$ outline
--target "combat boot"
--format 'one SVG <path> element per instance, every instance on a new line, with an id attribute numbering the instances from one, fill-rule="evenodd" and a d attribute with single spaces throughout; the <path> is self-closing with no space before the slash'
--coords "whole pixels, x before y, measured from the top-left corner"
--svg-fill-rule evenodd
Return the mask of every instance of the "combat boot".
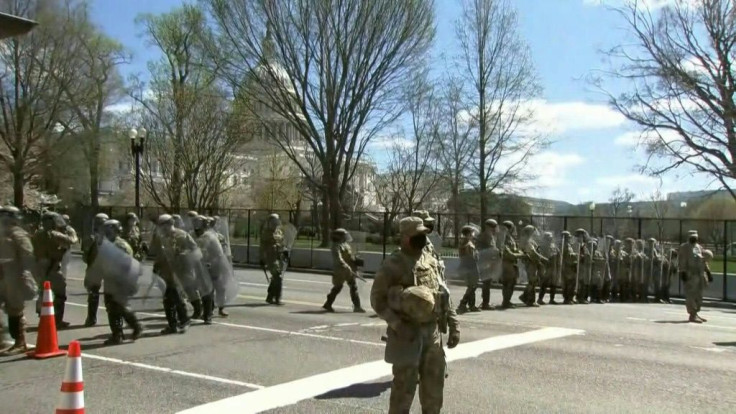
<path id="1" fill-rule="evenodd" d="M 126 323 L 132 330 L 131 339 L 134 341 L 140 338 L 143 331 L 143 329 L 134 312 L 131 311 L 127 308 L 123 308 L 122 318 Z"/>
<path id="2" fill-rule="evenodd" d="M 703 323 L 703 321 L 702 321 L 698 318 L 696 314 L 690 314 L 689 321 L 689 322 L 696 323 Z"/>
<path id="3" fill-rule="evenodd" d="M 219 316 L 224 317 L 222 318 L 226 318 L 230 315 L 224 310 L 224 307 L 219 307 L 218 312 L 219 310 Z"/>
<path id="4" fill-rule="evenodd" d="M 63 320 L 65 311 L 65 302 L 55 302 L 53 306 L 54 306 L 55 320 L 56 328 L 60 330 L 60 329 L 64 329 L 70 327 L 70 323 Z"/>
<path id="5" fill-rule="evenodd" d="M 481 310 L 476 306 L 476 302 L 475 293 L 473 292 L 468 301 L 469 310 L 472 312 L 480 312 Z"/>
<path id="6" fill-rule="evenodd" d="M 545 305 L 544 298 L 546 289 L 547 288 L 544 287 L 540 288 L 540 291 L 538 295 L 537 304 L 541 305 Z"/>
<path id="7" fill-rule="evenodd" d="M 214 302 L 211 294 L 202 298 L 203 310 L 203 316 L 204 324 L 208 325 L 212 325 L 212 317 L 214 310 Z"/>
<path id="8" fill-rule="evenodd" d="M 124 340 L 123 327 L 123 320 L 122 316 L 118 315 L 117 310 L 113 311 L 109 308 L 113 307 L 108 305 L 108 319 L 111 331 L 112 331 L 111 337 L 104 342 L 105 345 L 117 345 L 122 344 Z"/>
<path id="9" fill-rule="evenodd" d="M 16 316 L 12 317 L 8 316 L 8 323 L 10 330 L 11 336 L 15 340 L 13 345 L 10 348 L 3 352 L 3 355 L 16 355 L 24 353 L 28 350 L 25 337 L 26 323 L 24 316 Z"/>
<path id="10" fill-rule="evenodd" d="M 467 303 L 466 299 L 462 299 L 460 302 L 459 306 L 457 307 L 456 312 L 458 314 L 462 314 L 467 313 L 468 309 L 467 307 Z"/>
<path id="11" fill-rule="evenodd" d="M 358 293 L 357 288 L 358 287 L 354 288 L 351 287 L 350 293 L 352 304 L 353 302 L 353 312 L 356 313 L 365 313 L 366 311 L 361 307 L 360 298 L 360 297 Z"/>
<path id="12" fill-rule="evenodd" d="M 87 317 L 85 323 L 85 327 L 91 327 L 97 325 L 97 312 L 99 305 L 99 294 L 89 293 L 88 298 Z"/>
<path id="13" fill-rule="evenodd" d="M 201 298 L 191 301 L 191 304 L 193 308 L 193 312 L 191 316 L 191 319 L 201 319 L 203 311 L 202 307 L 203 303 Z"/>

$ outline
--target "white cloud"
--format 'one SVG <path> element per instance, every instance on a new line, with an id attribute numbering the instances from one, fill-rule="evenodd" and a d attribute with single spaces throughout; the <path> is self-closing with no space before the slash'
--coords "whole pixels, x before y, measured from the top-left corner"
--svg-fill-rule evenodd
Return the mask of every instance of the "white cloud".
<path id="1" fill-rule="evenodd" d="M 584 158 L 576 153 L 561 153 L 553 151 L 544 151 L 532 157 L 528 166 L 528 170 L 538 176 L 533 185 L 543 188 L 558 187 L 566 183 L 567 174 L 571 168 L 575 167 L 584 163 Z"/>
<path id="2" fill-rule="evenodd" d="M 596 184 L 615 188 L 617 186 L 627 187 L 628 186 L 636 186 L 647 185 L 656 186 L 658 182 L 658 179 L 654 177 L 638 174 L 621 174 L 623 175 L 602 176 L 595 179 Z"/>
<path id="3" fill-rule="evenodd" d="M 572 131 L 598 130 L 619 127 L 626 123 L 626 118 L 618 112 L 606 105 L 589 103 L 580 101 L 558 102 L 551 103 L 543 100 L 539 100 L 534 102 L 532 107 L 534 111 L 537 122 L 551 129 L 553 133 L 561 134 Z"/>
<path id="4" fill-rule="evenodd" d="M 134 104 L 130 102 L 122 102 L 117 104 L 109 105 L 105 107 L 105 111 L 114 113 L 118 114 L 122 114 L 130 112 L 134 109 Z"/>

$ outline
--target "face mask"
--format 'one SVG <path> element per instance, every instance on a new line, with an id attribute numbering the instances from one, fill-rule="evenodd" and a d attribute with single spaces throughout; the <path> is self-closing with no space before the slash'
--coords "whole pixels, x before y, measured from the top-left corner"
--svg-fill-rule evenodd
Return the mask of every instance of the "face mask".
<path id="1" fill-rule="evenodd" d="M 697 243 L 698 239 L 697 237 L 690 237 L 689 240 L 689 242 L 695 244 L 693 243 Z"/>
<path id="2" fill-rule="evenodd" d="M 410 238 L 410 244 L 412 248 L 418 251 L 422 250 L 427 244 L 427 239 L 426 235 L 417 235 Z"/>

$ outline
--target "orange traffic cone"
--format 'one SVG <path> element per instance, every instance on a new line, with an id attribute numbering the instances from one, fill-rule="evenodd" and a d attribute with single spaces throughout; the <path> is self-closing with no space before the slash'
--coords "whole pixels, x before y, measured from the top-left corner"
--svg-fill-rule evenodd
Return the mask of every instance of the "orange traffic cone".
<path id="1" fill-rule="evenodd" d="M 28 352 L 27 355 L 37 359 L 41 359 L 64 355 L 66 354 L 66 351 L 60 350 L 58 346 L 57 330 L 56 329 L 53 302 L 53 297 L 50 282 L 46 281 L 44 284 L 43 301 L 38 329 L 38 333 L 36 347 L 34 350 Z"/>
<path id="2" fill-rule="evenodd" d="M 84 401 L 84 385 L 82 372 L 81 351 L 79 340 L 70 342 L 68 349 L 68 355 L 66 368 L 60 391 L 60 395 L 56 409 L 55 414 L 85 414 Z"/>

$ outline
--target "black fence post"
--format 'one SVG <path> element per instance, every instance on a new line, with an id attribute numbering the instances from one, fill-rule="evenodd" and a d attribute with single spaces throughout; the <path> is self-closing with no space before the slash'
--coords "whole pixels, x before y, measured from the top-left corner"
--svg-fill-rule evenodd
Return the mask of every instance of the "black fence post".
<path id="1" fill-rule="evenodd" d="M 728 221 L 724 219 L 723 238 L 724 245 L 723 260 L 723 301 L 727 301 L 727 279 L 728 275 L 727 270 L 728 257 L 727 250 L 727 243 Z"/>
<path id="2" fill-rule="evenodd" d="M 385 261 L 386 253 L 386 245 L 389 231 L 388 230 L 389 223 L 388 222 L 388 211 L 384 211 L 384 220 L 383 233 L 382 254 L 383 258 Z"/>
<path id="3" fill-rule="evenodd" d="M 247 211 L 247 238 L 246 263 L 250 265 L 250 250 L 251 242 L 250 244 L 251 228 L 251 211 L 249 208 Z"/>
<path id="4" fill-rule="evenodd" d="M 565 231 L 567 230 L 568 222 L 568 218 L 569 217 L 565 216 L 563 218 L 563 230 Z"/>
<path id="5" fill-rule="evenodd" d="M 638 234 L 637 238 L 640 239 L 642 239 L 642 223 L 643 219 L 642 218 L 638 218 Z"/>
<path id="6" fill-rule="evenodd" d="M 679 231 L 678 246 L 683 243 L 682 226 L 683 224 L 681 218 L 679 221 Z M 678 274 L 677 276 L 678 284 L 678 296 L 682 296 L 682 283 L 681 279 Z M 678 248 L 678 252 L 679 254 L 679 250 Z M 678 255 L 678 259 L 679 261 L 679 257 Z"/>

